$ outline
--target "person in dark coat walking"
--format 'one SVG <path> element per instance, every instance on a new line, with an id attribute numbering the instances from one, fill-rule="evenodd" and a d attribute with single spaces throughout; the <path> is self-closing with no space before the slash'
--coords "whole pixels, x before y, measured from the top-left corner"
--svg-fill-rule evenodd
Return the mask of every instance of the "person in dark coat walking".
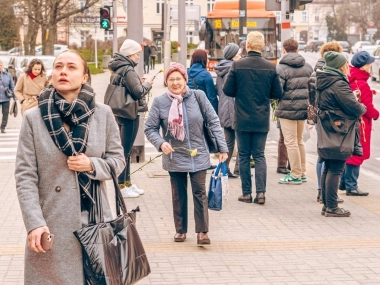
<path id="1" fill-rule="evenodd" d="M 149 64 L 151 52 L 151 50 L 146 40 L 145 42 L 144 40 L 143 45 L 143 52 L 144 70 L 144 74 L 150 73 L 149 72 Z"/>
<path id="2" fill-rule="evenodd" d="M 347 77 L 349 73 L 349 66 L 344 54 L 329 51 L 324 54 L 325 64 L 322 71 L 316 71 L 316 87 L 318 91 L 318 98 L 317 102 L 319 122 L 321 124 L 320 119 L 324 111 L 333 111 L 342 121 L 351 117 L 358 118 L 365 113 L 366 108 L 362 103 L 358 102 L 349 85 Z M 323 207 L 321 213 L 327 217 L 347 217 L 351 214 L 348 210 L 338 207 L 337 194 L 339 181 L 345 167 L 346 158 L 339 149 L 339 146 L 332 146 L 328 156 L 323 157 L 324 154 L 318 148 L 318 153 L 325 164 L 321 180 L 321 184 Z M 322 133 L 317 136 L 318 146 L 322 143 Z M 334 153 L 336 159 L 330 159 Z M 325 129 L 330 126 L 321 125 Z M 355 149 L 353 144 L 352 149 Z"/>
<path id="3" fill-rule="evenodd" d="M 233 128 L 234 117 L 235 113 L 234 108 L 234 98 L 226 96 L 223 92 L 223 86 L 233 62 L 240 59 L 240 50 L 238 44 L 230 43 L 226 45 L 223 51 L 224 60 L 220 61 L 218 65 L 214 69 L 217 75 L 216 83 L 217 89 L 217 93 L 219 97 L 218 113 L 221 125 L 223 127 L 226 140 L 229 152 L 228 154 L 228 158 L 226 161 L 229 178 L 236 178 L 239 176 L 232 173 L 229 166 L 231 160 L 235 145 L 235 131 Z M 236 159 L 235 168 L 234 172 L 238 171 L 239 164 L 237 155 Z"/>
<path id="4" fill-rule="evenodd" d="M 283 134 L 289 160 L 291 167 L 291 171 L 283 178 L 278 181 L 282 184 L 291 184 L 300 185 L 306 181 L 306 153 L 303 138 L 303 133 L 304 127 L 307 117 L 307 113 L 309 101 L 308 81 L 313 71 L 312 67 L 305 60 L 298 52 L 298 42 L 293 39 L 289 39 L 283 42 L 283 51 L 284 55 L 277 66 L 277 72 L 279 75 L 281 84 L 284 92 L 275 112 L 276 117 L 280 119 L 281 130 Z"/>
<path id="5" fill-rule="evenodd" d="M 238 198 L 238 201 L 252 203 L 252 186 L 250 162 L 250 156 L 253 156 L 255 163 L 255 172 L 256 194 L 255 203 L 261 204 L 265 204 L 265 198 L 267 174 L 267 168 L 265 156 L 265 148 L 267 135 L 270 128 L 270 99 L 280 99 L 282 96 L 282 90 L 278 75 L 276 71 L 276 66 L 262 57 L 261 52 L 265 45 L 263 34 L 257 31 L 248 33 L 246 47 L 248 52 L 248 56 L 238 61 L 234 61 L 228 74 L 223 89 L 224 94 L 235 99 L 235 119 L 233 127 L 237 132 L 239 159 L 239 165 L 242 184 L 242 190 L 243 194 Z"/>
<path id="6" fill-rule="evenodd" d="M 350 69 L 350 73 L 349 80 L 351 89 L 359 93 L 359 101 L 365 105 L 367 109 L 361 118 L 360 129 L 360 140 L 363 150 L 363 156 L 354 155 L 347 160 L 345 169 L 340 181 L 339 190 L 346 190 L 346 196 L 367 196 L 369 193 L 359 189 L 357 180 L 359 176 L 360 168 L 364 161 L 370 157 L 370 150 L 372 126 L 372 120 L 377 120 L 379 117 L 379 112 L 373 104 L 373 96 L 376 91 L 370 89 L 368 82 L 367 82 L 370 76 L 371 64 L 376 60 L 367 51 L 360 51 L 354 55 L 351 61 L 352 66 Z"/>
<path id="7" fill-rule="evenodd" d="M 155 64 L 157 52 L 157 48 L 154 42 L 152 42 L 150 46 L 150 69 L 153 70 L 155 69 Z"/>

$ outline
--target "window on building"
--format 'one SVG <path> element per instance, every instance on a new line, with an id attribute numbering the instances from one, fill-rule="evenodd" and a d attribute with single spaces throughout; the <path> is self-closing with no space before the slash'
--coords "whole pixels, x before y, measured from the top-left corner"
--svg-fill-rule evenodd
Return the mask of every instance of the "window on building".
<path id="1" fill-rule="evenodd" d="M 308 12 L 306 11 L 302 11 L 302 15 L 301 20 L 303 22 L 308 22 Z"/>
<path id="2" fill-rule="evenodd" d="M 314 40 L 319 40 L 319 30 L 314 30 Z"/>
<path id="3" fill-rule="evenodd" d="M 207 0 L 207 12 L 211 12 L 213 10 L 215 2 L 215 0 Z"/>
<path id="4" fill-rule="evenodd" d="M 320 13 L 319 9 L 316 9 L 314 13 L 314 22 L 319 22 L 320 20 Z"/>
<path id="5" fill-rule="evenodd" d="M 193 5 L 193 0 L 187 0 L 185 1 L 186 5 Z"/>
<path id="6" fill-rule="evenodd" d="M 104 33 L 104 39 L 105 41 L 110 40 L 114 39 L 113 38 L 113 33 L 114 32 L 105 30 Z"/>
<path id="7" fill-rule="evenodd" d="M 193 39 L 194 33 L 193 31 L 187 31 L 187 36 L 186 34 L 187 39 L 187 43 L 193 43 Z"/>
<path id="8" fill-rule="evenodd" d="M 86 46 L 86 40 L 89 35 L 90 35 L 90 31 L 86 30 L 83 30 L 80 32 L 81 36 L 81 45 L 82 47 Z"/>
<path id="9" fill-rule="evenodd" d="M 161 14 L 163 12 L 162 10 L 162 6 L 164 5 L 162 5 L 164 2 L 164 0 L 156 0 L 156 12 L 157 14 Z"/>
<path id="10" fill-rule="evenodd" d="M 85 1 L 79 1 L 79 7 L 81 8 L 85 7 Z M 88 14 L 89 14 L 89 8 L 87 8 L 81 13 Z"/>

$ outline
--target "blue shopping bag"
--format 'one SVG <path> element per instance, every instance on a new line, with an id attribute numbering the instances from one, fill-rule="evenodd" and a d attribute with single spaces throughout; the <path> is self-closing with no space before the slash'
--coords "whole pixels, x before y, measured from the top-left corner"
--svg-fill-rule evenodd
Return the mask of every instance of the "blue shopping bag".
<path id="1" fill-rule="evenodd" d="M 223 200 L 222 178 L 222 176 L 227 176 L 227 169 L 226 164 L 224 161 L 223 163 L 219 163 L 217 167 L 213 173 L 212 174 L 210 180 L 208 196 L 208 209 L 218 211 L 222 210 Z M 221 175 L 219 174 L 220 170 L 222 170 Z"/>

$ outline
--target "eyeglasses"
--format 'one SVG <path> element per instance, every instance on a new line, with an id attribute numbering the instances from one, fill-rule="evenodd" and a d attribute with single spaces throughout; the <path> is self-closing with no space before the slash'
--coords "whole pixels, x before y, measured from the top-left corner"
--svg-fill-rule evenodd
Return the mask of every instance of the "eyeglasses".
<path id="1" fill-rule="evenodd" d="M 180 77 L 176 78 L 170 78 L 169 77 L 168 82 L 172 83 L 176 82 L 174 81 L 180 82 L 184 79 L 182 78 L 178 78 Z"/>

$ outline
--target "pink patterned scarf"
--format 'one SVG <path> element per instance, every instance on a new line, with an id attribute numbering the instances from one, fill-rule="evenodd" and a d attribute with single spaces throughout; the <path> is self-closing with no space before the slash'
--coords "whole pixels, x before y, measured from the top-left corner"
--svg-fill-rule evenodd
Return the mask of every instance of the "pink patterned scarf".
<path id="1" fill-rule="evenodd" d="M 168 129 L 175 139 L 183 141 L 185 137 L 185 131 L 183 121 L 183 114 L 182 105 L 183 97 L 182 95 L 178 95 L 171 93 L 168 89 L 167 94 L 169 98 L 172 102 L 169 112 L 168 121 Z"/>

